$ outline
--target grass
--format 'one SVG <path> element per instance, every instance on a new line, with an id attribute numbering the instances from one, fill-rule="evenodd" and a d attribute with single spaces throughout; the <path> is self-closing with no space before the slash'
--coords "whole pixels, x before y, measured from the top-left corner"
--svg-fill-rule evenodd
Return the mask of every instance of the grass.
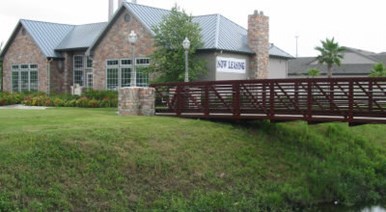
<path id="1" fill-rule="evenodd" d="M 0 211 L 26 210 L 37 211 L 67 210 L 76 211 L 97 211 L 160 210 L 189 211 L 202 210 L 206 211 L 275 210 L 292 210 L 309 208 L 321 203 L 331 203 L 335 201 L 347 205 L 360 203 L 385 201 L 386 191 L 386 164 L 385 125 L 367 125 L 351 128 L 343 124 L 325 124 L 309 126 L 302 122 L 271 124 L 267 122 L 255 122 L 236 125 L 203 121 L 161 117 L 118 117 L 114 109 L 89 109 L 57 108 L 42 111 L 20 110 L 0 110 Z"/>

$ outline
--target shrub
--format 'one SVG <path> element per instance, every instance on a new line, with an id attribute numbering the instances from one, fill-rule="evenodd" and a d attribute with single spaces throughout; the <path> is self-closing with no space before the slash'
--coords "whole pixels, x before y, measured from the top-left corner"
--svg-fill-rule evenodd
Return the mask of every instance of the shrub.
<path id="1" fill-rule="evenodd" d="M 118 97 L 118 92 L 116 91 L 96 90 L 88 89 L 83 93 L 82 97 L 83 96 L 87 97 L 91 99 L 100 100 L 108 99 L 110 100 L 119 98 Z"/>
<path id="2" fill-rule="evenodd" d="M 61 107 L 65 106 L 65 100 L 62 99 L 58 97 L 54 97 L 53 100 L 53 106 L 57 107 Z"/>
<path id="3" fill-rule="evenodd" d="M 48 96 L 47 94 L 40 92 L 16 93 L 0 92 L 0 106 L 6 105 L 17 104 L 22 103 L 29 106 L 44 106 L 67 107 L 89 107 L 93 108 L 102 107 L 117 107 L 118 103 L 118 93 L 115 91 L 96 91 L 90 89 L 85 92 L 82 96 L 75 96 L 67 94 L 55 94 Z"/>
<path id="4" fill-rule="evenodd" d="M 23 94 L 18 93 L 0 92 L 0 106 L 16 104 L 20 104 L 21 103 L 23 98 Z"/>
<path id="5" fill-rule="evenodd" d="M 92 99 L 88 101 L 88 107 L 93 108 L 102 107 L 102 105 L 101 107 L 98 101 L 94 99 Z"/>

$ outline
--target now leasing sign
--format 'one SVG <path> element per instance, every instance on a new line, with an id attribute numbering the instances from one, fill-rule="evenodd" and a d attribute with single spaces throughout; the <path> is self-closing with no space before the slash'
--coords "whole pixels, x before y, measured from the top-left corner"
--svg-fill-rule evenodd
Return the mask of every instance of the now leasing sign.
<path id="1" fill-rule="evenodd" d="M 238 73 L 246 73 L 246 65 L 247 67 L 246 60 L 244 59 L 229 58 L 221 57 L 217 57 L 216 64 L 216 71 L 219 72 Z"/>

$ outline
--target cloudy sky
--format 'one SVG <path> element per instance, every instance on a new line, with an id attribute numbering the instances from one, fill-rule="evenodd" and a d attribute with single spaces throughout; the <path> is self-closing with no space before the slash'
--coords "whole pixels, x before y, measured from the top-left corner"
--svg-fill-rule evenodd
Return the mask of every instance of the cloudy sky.
<path id="1" fill-rule="evenodd" d="M 296 36 L 298 36 L 298 56 L 314 56 L 318 54 L 313 47 L 320 45 L 320 40 L 333 37 L 341 45 L 376 52 L 386 52 L 386 28 L 384 22 L 386 15 L 384 4 L 382 0 L 306 0 L 226 0 L 137 0 L 137 3 L 166 9 L 171 9 L 176 3 L 188 13 L 194 15 L 212 14 L 219 13 L 240 25 L 246 28 L 248 14 L 252 14 L 254 10 L 263 11 L 265 15 L 270 16 L 270 42 L 294 56 L 296 55 Z M 0 42 L 7 42 L 19 19 L 27 19 L 70 24 L 82 24 L 107 21 L 108 0 L 0 0 Z"/>

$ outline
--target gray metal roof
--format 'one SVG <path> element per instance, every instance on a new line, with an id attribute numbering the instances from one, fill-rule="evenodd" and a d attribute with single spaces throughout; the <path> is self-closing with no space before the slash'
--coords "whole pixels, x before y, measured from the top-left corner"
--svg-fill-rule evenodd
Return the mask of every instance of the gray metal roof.
<path id="1" fill-rule="evenodd" d="M 386 54 L 378 54 L 362 50 L 351 48 L 345 47 L 347 51 L 361 55 L 374 61 L 371 63 L 356 63 L 342 63 L 341 66 L 333 66 L 333 74 L 336 75 L 366 76 L 366 75 L 370 74 L 372 68 L 374 64 L 384 62 L 386 61 Z M 288 71 L 289 76 L 302 76 L 306 75 L 308 70 L 311 68 L 316 68 L 320 70 L 322 75 L 326 75 L 327 71 L 326 65 L 323 65 L 316 62 L 316 57 L 299 57 L 301 58 L 296 58 L 292 60 L 289 60 L 289 64 Z"/>
<path id="2" fill-rule="evenodd" d="M 163 9 L 147 6 L 142 5 L 134 3 L 130 3 L 125 1 L 123 5 L 126 9 L 130 11 L 139 21 L 141 21 L 144 26 L 154 35 L 154 31 L 151 29 L 155 26 L 159 25 L 161 21 L 162 21 L 164 17 L 169 15 L 171 11 Z"/>
<path id="3" fill-rule="evenodd" d="M 193 17 L 193 21 L 199 24 L 202 30 L 201 32 L 204 45 L 204 49 L 214 49 L 232 51 L 236 52 L 253 53 L 248 46 L 247 39 L 247 30 L 233 22 L 221 15 L 217 14 L 209 15 L 199 16 Z"/>
<path id="4" fill-rule="evenodd" d="M 333 69 L 333 75 L 346 76 L 344 75 L 351 76 L 366 76 L 370 73 L 373 66 L 373 64 L 343 64 L 340 66 L 334 66 Z M 320 70 L 320 74 L 323 75 L 327 75 L 327 66 L 325 65 L 320 64 L 306 65 L 300 65 L 298 64 L 299 58 L 292 60 L 289 61 L 289 66 L 288 75 L 291 76 L 303 76 L 307 75 L 307 73 L 308 69 L 312 68 L 316 68 Z M 311 58 L 313 62 L 315 58 Z M 306 58 L 306 60 L 308 59 L 310 58 Z"/>
<path id="5" fill-rule="evenodd" d="M 20 24 L 24 26 L 46 57 L 61 57 L 60 50 L 64 50 L 84 48 L 88 48 L 87 52 L 91 51 L 94 47 L 104 35 L 115 19 L 114 18 L 108 23 L 101 23 L 82 25 L 77 26 L 73 25 L 61 24 L 44 22 L 27 20 L 21 20 Z M 202 31 L 201 32 L 204 45 L 203 49 L 212 49 L 253 54 L 253 52 L 248 46 L 247 30 L 219 14 L 207 15 L 193 17 L 193 22 L 198 23 Z M 119 11 L 126 9 L 132 14 L 154 35 L 153 27 L 159 25 L 165 16 L 170 15 L 170 10 L 161 9 L 127 2 L 125 2 Z M 270 55 L 288 58 L 293 57 L 275 46 L 271 46 L 269 50 Z M 8 42 L 1 54 L 5 53 Z M 13 35 L 10 40 L 15 36 L 16 29 Z M 116 16 L 120 13 L 117 11 Z"/>
<path id="6" fill-rule="evenodd" d="M 274 57 L 289 58 L 287 59 L 291 58 L 295 58 L 293 56 L 284 51 L 273 44 L 271 44 L 269 50 L 269 55 Z"/>
<path id="7" fill-rule="evenodd" d="M 90 24 L 75 26 L 73 29 L 56 48 L 56 50 L 75 49 L 88 48 L 99 35 L 105 27 L 107 25 L 107 21 L 102 23 L 98 23 Z"/>
<path id="8" fill-rule="evenodd" d="M 60 57 L 59 53 L 55 52 L 55 48 L 61 43 L 66 36 L 74 27 L 73 25 L 62 24 L 52 23 L 37 21 L 25 20 L 23 19 L 19 21 L 25 28 L 42 52 L 47 58 L 52 57 Z"/>
<path id="9" fill-rule="evenodd" d="M 221 15 L 217 14 L 209 15 L 197 16 L 193 17 L 193 22 L 198 23 L 201 29 L 201 33 L 204 45 L 203 49 L 213 49 L 233 51 L 238 52 L 253 53 L 249 48 L 247 42 L 247 30 L 233 22 Z M 127 2 L 124 5 L 140 22 L 154 35 L 153 27 L 159 25 L 165 16 L 169 16 L 170 12 L 169 10 L 161 9 Z"/>
<path id="10" fill-rule="evenodd" d="M 219 14 L 212 14 L 214 15 L 193 16 L 193 22 L 198 23 L 201 29 L 201 32 L 204 45 L 203 49 L 213 49 L 247 53 L 254 53 L 248 46 L 247 30 L 239 25 Z M 159 25 L 165 16 L 170 14 L 170 10 L 161 9 L 127 2 L 123 6 L 131 13 L 154 35 L 153 27 Z M 272 52 L 272 56 L 278 56 L 292 58 L 292 56 L 277 47 Z"/>

